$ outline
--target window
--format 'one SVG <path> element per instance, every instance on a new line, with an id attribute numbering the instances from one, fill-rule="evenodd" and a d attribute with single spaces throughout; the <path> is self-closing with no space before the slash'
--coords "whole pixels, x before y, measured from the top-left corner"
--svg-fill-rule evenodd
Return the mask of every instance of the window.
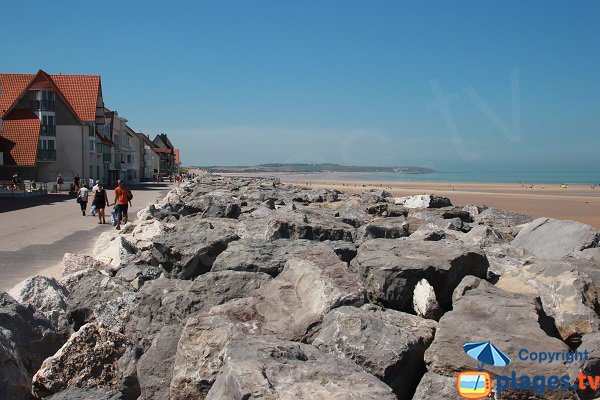
<path id="1" fill-rule="evenodd" d="M 127 163 L 133 163 L 133 155 L 127 155 Z"/>
<path id="2" fill-rule="evenodd" d="M 54 101 L 55 99 L 55 92 L 53 91 L 41 91 L 41 100 L 48 101 Z"/>
<path id="3" fill-rule="evenodd" d="M 49 126 L 55 126 L 55 116 L 53 115 L 42 115 L 42 125 Z"/>
<path id="4" fill-rule="evenodd" d="M 89 150 L 90 152 L 94 152 L 95 150 L 95 141 L 94 139 L 90 139 L 89 142 Z"/>
<path id="5" fill-rule="evenodd" d="M 95 127 L 92 125 L 88 127 L 89 129 L 88 134 L 90 137 L 94 137 L 95 135 Z"/>

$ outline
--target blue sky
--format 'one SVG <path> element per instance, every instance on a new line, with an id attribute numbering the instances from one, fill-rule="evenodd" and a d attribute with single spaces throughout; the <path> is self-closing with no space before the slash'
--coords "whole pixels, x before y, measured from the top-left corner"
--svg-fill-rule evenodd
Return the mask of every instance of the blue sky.
<path id="1" fill-rule="evenodd" d="M 600 2 L 519 1 L 429 1 L 348 1 L 322 2 L 238 1 L 12 2 L 3 5 L 3 17 L 0 26 L 0 72 L 34 73 L 40 68 L 50 73 L 101 74 L 105 104 L 128 119 L 133 129 L 154 135 L 165 131 L 182 150 L 183 163 L 189 165 L 238 165 L 271 162 L 331 162 L 374 165 L 424 165 L 447 171 L 475 170 L 488 171 L 599 170 L 600 158 Z"/>

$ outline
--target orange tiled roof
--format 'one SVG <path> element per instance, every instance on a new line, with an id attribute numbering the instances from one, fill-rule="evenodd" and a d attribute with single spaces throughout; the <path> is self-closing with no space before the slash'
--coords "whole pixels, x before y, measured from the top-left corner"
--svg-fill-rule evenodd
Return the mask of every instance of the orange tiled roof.
<path id="1" fill-rule="evenodd" d="M 30 74 L 0 74 L 0 116 L 3 116 L 28 86 L 34 77 L 36 75 Z"/>
<path id="2" fill-rule="evenodd" d="M 50 75 L 50 76 L 60 91 L 72 107 L 81 121 L 93 122 L 96 118 L 96 113 L 97 99 L 100 88 L 100 76 L 96 75 Z"/>
<path id="3" fill-rule="evenodd" d="M 51 78 L 52 82 L 74 112 L 79 120 L 89 122 L 95 121 L 96 115 L 97 97 L 101 89 L 100 76 L 96 75 L 48 75 L 43 71 L 39 71 L 38 74 L 0 74 L 1 93 L 0 94 L 0 115 L 4 115 L 20 96 L 30 85 L 35 77 L 41 74 L 44 76 Z"/>
<path id="4" fill-rule="evenodd" d="M 36 165 L 36 159 L 40 130 L 40 120 L 34 113 L 29 110 L 23 109 L 14 109 L 3 120 L 3 128 L 0 132 L 0 149 L 4 154 L 4 161 L 5 165 L 32 166 Z"/>
<path id="5" fill-rule="evenodd" d="M 173 149 L 174 153 L 176 166 L 177 165 L 179 165 L 180 161 L 180 156 L 179 149 Z"/>
<path id="6" fill-rule="evenodd" d="M 154 147 L 153 150 L 157 153 L 166 153 L 173 154 L 173 150 L 171 149 L 156 147 Z"/>

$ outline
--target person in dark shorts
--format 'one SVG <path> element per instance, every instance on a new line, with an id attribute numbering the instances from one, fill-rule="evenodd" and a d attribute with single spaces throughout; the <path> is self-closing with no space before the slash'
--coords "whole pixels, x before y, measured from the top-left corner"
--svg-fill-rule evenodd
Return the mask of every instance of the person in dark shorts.
<path id="1" fill-rule="evenodd" d="M 85 216 L 88 201 L 89 191 L 88 189 L 85 185 L 79 189 L 77 193 L 78 199 L 82 213 L 83 216 Z"/>
<path id="2" fill-rule="evenodd" d="M 93 205 L 95 206 L 96 211 L 98 215 L 99 220 L 98 224 L 106 224 L 105 217 L 105 207 L 110 206 L 107 193 L 105 189 L 103 188 L 102 184 L 98 183 L 96 191 L 94 193 Z"/>
<path id="3" fill-rule="evenodd" d="M 119 185 L 115 190 L 115 210 L 117 214 L 117 224 L 116 229 L 119 230 L 120 229 L 121 221 L 124 220 L 125 225 L 128 221 L 128 206 L 131 205 L 131 200 L 132 196 L 131 192 L 123 181 L 119 181 Z"/>

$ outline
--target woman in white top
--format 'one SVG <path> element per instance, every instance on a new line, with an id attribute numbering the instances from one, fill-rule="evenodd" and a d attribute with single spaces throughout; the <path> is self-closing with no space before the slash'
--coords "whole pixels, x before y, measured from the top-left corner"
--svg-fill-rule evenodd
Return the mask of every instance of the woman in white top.
<path id="1" fill-rule="evenodd" d="M 86 185 L 84 185 L 79 189 L 77 194 L 78 198 L 78 201 L 80 204 L 82 215 L 85 216 L 87 205 L 89 193 L 89 191 Z"/>

